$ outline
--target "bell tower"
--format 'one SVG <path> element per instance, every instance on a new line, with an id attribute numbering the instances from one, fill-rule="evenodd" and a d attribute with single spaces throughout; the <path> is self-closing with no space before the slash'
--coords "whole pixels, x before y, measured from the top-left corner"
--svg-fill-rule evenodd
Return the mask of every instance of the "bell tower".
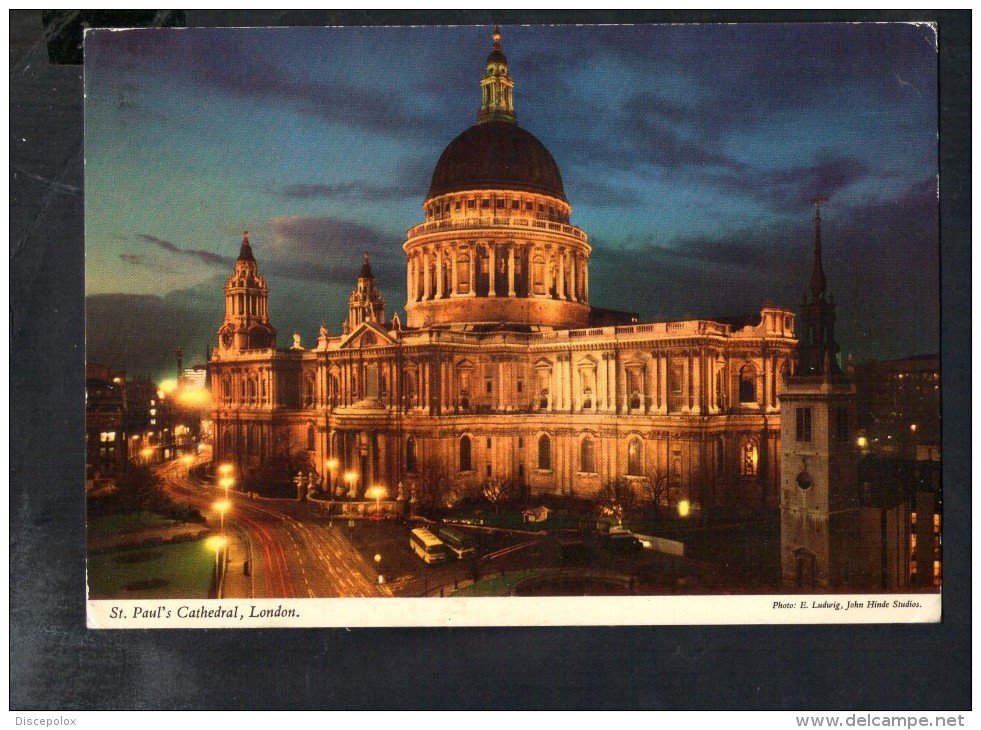
<path id="1" fill-rule="evenodd" d="M 276 329 L 271 325 L 268 310 L 268 287 L 258 268 L 250 243 L 249 232 L 245 231 L 234 271 L 227 281 L 225 287 L 225 315 L 223 323 L 218 332 L 218 348 L 224 350 L 240 350 L 266 349 L 275 347 Z"/>
<path id="2" fill-rule="evenodd" d="M 809 298 L 805 296 L 801 314 L 804 332 L 798 345 L 795 374 L 788 378 L 780 397 L 781 419 L 781 566 L 784 586 L 804 590 L 861 584 L 865 551 L 861 547 L 862 518 L 857 480 L 857 455 L 853 430 L 856 423 L 854 385 L 837 364 L 838 346 L 834 339 L 835 306 L 826 296 L 827 283 L 821 259 L 820 205 L 826 199 L 816 198 L 815 243 Z"/>
<path id="3" fill-rule="evenodd" d="M 376 287 L 375 280 L 371 267 L 368 252 L 366 251 L 363 258 L 363 263 L 358 278 L 356 287 L 349 298 L 349 315 L 344 324 L 344 332 L 347 333 L 352 331 L 364 321 L 373 321 L 383 325 L 385 321 L 385 301 Z"/>

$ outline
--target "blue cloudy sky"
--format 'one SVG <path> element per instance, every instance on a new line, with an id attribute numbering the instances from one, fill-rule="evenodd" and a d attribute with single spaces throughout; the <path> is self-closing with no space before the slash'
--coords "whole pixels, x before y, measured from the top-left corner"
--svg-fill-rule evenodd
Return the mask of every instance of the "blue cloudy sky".
<path id="1" fill-rule="evenodd" d="M 646 320 L 756 313 L 765 302 L 796 309 L 809 276 L 815 194 L 830 198 L 823 211 L 825 266 L 839 310 L 839 341 L 858 360 L 937 351 L 939 341 L 936 44 L 932 27 L 903 24 L 774 24 L 766 25 L 531 26 L 503 28 L 519 123 L 547 145 L 561 169 L 575 224 L 587 231 L 592 245 L 590 299 L 594 305 L 637 311 Z M 367 249 L 390 309 L 405 304 L 403 234 L 422 219 L 421 205 L 435 162 L 446 143 L 474 122 L 491 27 L 449 27 L 135 30 L 90 32 L 86 37 L 86 268 L 88 358 L 164 378 L 179 344 L 189 360 L 203 360 L 223 314 L 222 287 L 246 228 L 271 287 L 270 310 L 283 345 L 295 329 L 311 344 L 321 321 L 337 332 L 360 264 L 360 252 Z"/>

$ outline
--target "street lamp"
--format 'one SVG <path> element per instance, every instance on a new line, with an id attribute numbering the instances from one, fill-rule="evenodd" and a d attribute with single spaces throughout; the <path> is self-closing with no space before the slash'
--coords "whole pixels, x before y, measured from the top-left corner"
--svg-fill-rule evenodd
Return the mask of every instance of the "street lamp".
<path id="1" fill-rule="evenodd" d="M 229 490 L 234 484 L 235 480 L 231 477 L 222 477 L 219 481 L 219 486 L 223 488 L 225 494 L 225 498 L 228 499 Z"/>
<path id="2" fill-rule="evenodd" d="M 215 553 L 215 573 L 216 597 L 220 599 L 221 595 L 220 557 L 227 543 L 227 538 L 223 535 L 218 536 L 213 536 L 207 540 L 209 546 Z"/>
<path id="3" fill-rule="evenodd" d="M 333 497 L 333 482 L 336 477 L 336 473 L 339 467 L 339 460 L 336 458 L 328 458 L 325 463 L 325 468 L 327 480 L 327 490 Z"/>
<path id="4" fill-rule="evenodd" d="M 678 502 L 677 506 L 677 510 L 679 517 L 685 518 L 690 515 L 691 507 L 689 500 L 683 499 Z"/>
<path id="5" fill-rule="evenodd" d="M 365 496 L 376 501 L 376 509 L 374 518 L 376 522 L 376 553 L 374 557 L 378 571 L 378 583 L 380 584 L 384 582 L 380 569 L 381 556 L 380 551 L 379 524 L 381 519 L 380 512 L 380 498 L 387 496 L 387 490 L 384 486 L 378 485 L 374 485 L 366 491 Z"/>
<path id="6" fill-rule="evenodd" d="M 357 473 L 353 471 L 346 471 L 344 475 L 344 479 L 348 486 L 348 496 L 352 498 L 356 495 L 354 485 L 357 479 Z"/>
<path id="7" fill-rule="evenodd" d="M 215 502 L 213 506 L 219 512 L 220 518 L 220 531 L 223 536 L 224 534 L 224 517 L 226 512 L 230 507 L 232 503 L 228 500 L 220 500 Z"/>
<path id="8" fill-rule="evenodd" d="M 140 452 L 143 457 L 146 464 L 149 464 L 150 458 L 154 453 L 154 449 L 151 447 L 147 447 L 143 449 Z"/>
<path id="9" fill-rule="evenodd" d="M 339 467 L 339 460 L 333 457 L 326 460 L 325 464 L 326 488 L 328 499 L 329 523 L 332 527 L 333 512 L 334 490 L 333 486 L 336 472 Z"/>

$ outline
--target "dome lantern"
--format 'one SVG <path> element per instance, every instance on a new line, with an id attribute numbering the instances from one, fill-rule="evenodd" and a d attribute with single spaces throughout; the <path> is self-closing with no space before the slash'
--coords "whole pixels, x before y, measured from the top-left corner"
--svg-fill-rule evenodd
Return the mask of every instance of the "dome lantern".
<path id="1" fill-rule="evenodd" d="M 516 117 L 513 106 L 513 82 L 508 72 L 507 60 L 501 49 L 501 34 L 499 26 L 495 26 L 493 37 L 493 48 L 487 59 L 486 72 L 481 80 L 482 102 L 477 118 L 478 124 L 488 122 L 501 122 L 516 123 Z"/>

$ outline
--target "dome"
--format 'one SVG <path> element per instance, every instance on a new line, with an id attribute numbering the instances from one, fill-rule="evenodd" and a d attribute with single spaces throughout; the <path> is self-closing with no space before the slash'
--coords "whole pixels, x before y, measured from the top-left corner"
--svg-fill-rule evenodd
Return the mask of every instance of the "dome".
<path id="1" fill-rule="evenodd" d="M 493 121 L 481 123 L 471 127 L 458 136 L 445 148 L 436 165 L 426 199 L 440 195 L 468 190 L 497 189 L 522 191 L 549 195 L 567 202 L 559 169 L 552 156 L 543 144 L 530 133 L 510 122 Z"/>

